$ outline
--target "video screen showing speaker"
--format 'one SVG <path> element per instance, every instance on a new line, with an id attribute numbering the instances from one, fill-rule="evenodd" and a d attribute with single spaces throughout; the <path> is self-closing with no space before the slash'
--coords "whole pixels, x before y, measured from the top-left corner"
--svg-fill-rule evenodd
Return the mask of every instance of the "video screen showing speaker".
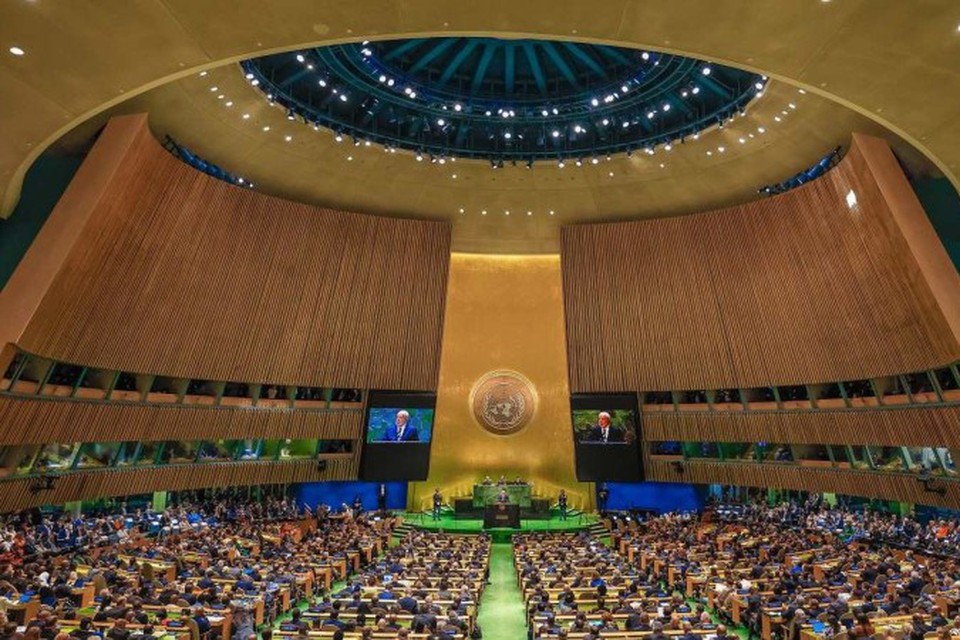
<path id="1" fill-rule="evenodd" d="M 429 469 L 430 445 L 432 440 L 436 399 L 434 394 L 370 391 L 365 416 L 365 442 L 361 459 L 361 479 L 369 481 L 426 480 Z"/>
<path id="2" fill-rule="evenodd" d="M 571 407 L 574 435 L 577 479 L 581 481 L 639 481 L 643 479 L 642 461 L 639 448 L 640 422 L 636 394 L 578 394 L 571 397 Z"/>

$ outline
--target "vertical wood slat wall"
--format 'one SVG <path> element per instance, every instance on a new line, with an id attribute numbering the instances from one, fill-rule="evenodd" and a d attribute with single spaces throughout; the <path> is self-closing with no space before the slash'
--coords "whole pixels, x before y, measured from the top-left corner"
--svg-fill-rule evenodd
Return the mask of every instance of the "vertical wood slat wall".
<path id="1" fill-rule="evenodd" d="M 677 218 L 622 223 L 567 226 L 561 230 L 561 247 L 571 391 L 576 392 L 685 390 L 827 382 L 903 373 L 941 366 L 959 358 L 960 347 L 924 277 L 856 140 L 840 165 L 823 177 L 788 193 L 719 211 Z M 850 209 L 845 196 L 853 189 L 858 204 Z"/>
<path id="2" fill-rule="evenodd" d="M 140 139 L 131 149 L 19 341 L 23 349 L 53 359 L 104 368 L 181 377 L 333 387 L 434 390 L 437 384 L 443 313 L 450 249 L 450 226 L 444 223 L 360 215 L 291 202 L 227 184 L 205 175 L 169 155 L 150 135 L 143 117 Z M 100 137 L 111 136 L 111 122 Z"/>
<path id="3" fill-rule="evenodd" d="M 742 412 L 643 414 L 643 437 L 646 442 L 664 441 L 799 444 L 938 447 L 960 448 L 960 406 L 946 406 L 848 409 L 805 411 L 746 411 Z"/>
<path id="4" fill-rule="evenodd" d="M 315 460 L 288 462 L 260 462 L 187 464 L 137 469 L 117 469 L 70 473 L 59 477 L 54 490 L 31 493 L 30 487 L 36 479 L 27 478 L 4 481 L 0 493 L 0 513 L 42 505 L 61 504 L 86 498 L 134 495 L 163 490 L 175 491 L 198 488 L 281 484 L 356 479 L 359 466 L 359 456 L 327 460 L 325 470 L 321 472 Z"/>
<path id="5" fill-rule="evenodd" d="M 251 438 L 269 438 L 354 440 L 359 451 L 363 416 L 362 410 L 343 410 L 317 411 L 290 409 L 208 407 L 173 405 L 136 405 L 114 402 L 0 397 L 0 446 L 7 445 L 86 442 L 149 441 L 170 440 L 179 441 Z"/>

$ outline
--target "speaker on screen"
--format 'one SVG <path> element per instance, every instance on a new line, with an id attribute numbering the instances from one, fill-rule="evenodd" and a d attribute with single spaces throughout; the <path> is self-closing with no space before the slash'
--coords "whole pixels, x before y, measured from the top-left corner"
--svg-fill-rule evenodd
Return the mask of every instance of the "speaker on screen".
<path id="1" fill-rule="evenodd" d="M 640 417 L 635 394 L 576 394 L 571 397 L 571 409 L 574 434 L 577 478 L 581 481 L 603 481 L 626 482 L 643 480 L 642 460 L 639 447 L 640 435 Z"/>
<path id="2" fill-rule="evenodd" d="M 365 418 L 364 444 L 361 459 L 361 479 L 371 481 L 426 480 L 429 469 L 430 446 L 432 439 L 436 399 L 435 394 L 371 391 L 368 396 Z"/>

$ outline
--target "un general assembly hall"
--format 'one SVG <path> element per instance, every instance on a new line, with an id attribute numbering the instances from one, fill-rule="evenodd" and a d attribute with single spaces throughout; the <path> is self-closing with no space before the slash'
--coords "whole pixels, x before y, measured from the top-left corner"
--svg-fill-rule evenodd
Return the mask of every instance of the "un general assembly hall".
<path id="1" fill-rule="evenodd" d="M 960 3 L 956 0 L 484 0 L 0 0 L 0 640 L 960 640 L 960 349 Z"/>

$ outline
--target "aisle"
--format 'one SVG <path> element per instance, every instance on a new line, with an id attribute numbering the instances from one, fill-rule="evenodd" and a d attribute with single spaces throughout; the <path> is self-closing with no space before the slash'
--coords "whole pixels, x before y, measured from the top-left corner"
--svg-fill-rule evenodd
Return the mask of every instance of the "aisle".
<path id="1" fill-rule="evenodd" d="M 508 543 L 494 543 L 491 548 L 490 569 L 490 583 L 483 594 L 478 618 L 483 634 L 484 640 L 524 640 L 527 636 L 526 622 L 523 602 L 513 565 L 512 545 Z"/>

